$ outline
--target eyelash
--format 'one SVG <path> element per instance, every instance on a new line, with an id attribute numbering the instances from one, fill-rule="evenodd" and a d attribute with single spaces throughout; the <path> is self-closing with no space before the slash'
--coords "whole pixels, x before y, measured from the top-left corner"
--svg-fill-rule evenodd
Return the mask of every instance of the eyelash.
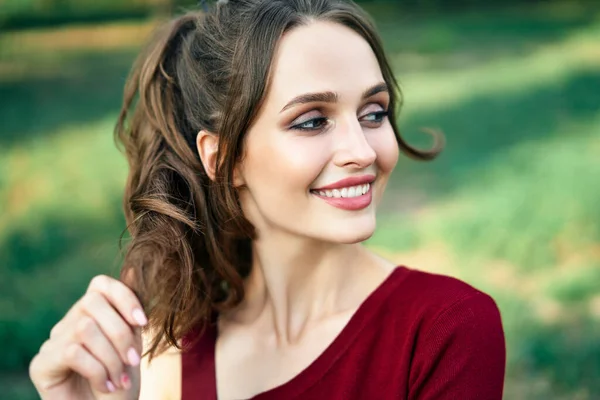
<path id="1" fill-rule="evenodd" d="M 298 124 L 292 126 L 291 129 L 302 131 L 316 131 L 322 129 L 323 125 L 313 128 L 307 128 L 301 126 L 311 123 L 320 122 L 324 123 L 329 119 L 325 117 L 316 117 L 318 118 L 313 118 Z M 366 121 L 373 123 L 382 123 L 383 121 L 389 114 L 388 110 L 381 111 L 370 113 L 365 115 L 365 117 L 371 116 L 375 116 L 376 120 Z"/>

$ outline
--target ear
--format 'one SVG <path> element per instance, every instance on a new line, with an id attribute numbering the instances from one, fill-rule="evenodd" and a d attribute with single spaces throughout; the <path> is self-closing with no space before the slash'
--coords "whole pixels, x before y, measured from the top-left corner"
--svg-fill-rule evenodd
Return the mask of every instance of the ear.
<path id="1" fill-rule="evenodd" d="M 236 163 L 238 164 L 235 168 L 233 174 L 233 186 L 237 188 L 241 188 L 245 186 L 245 182 L 242 175 L 241 170 L 241 163 Z"/>
<path id="2" fill-rule="evenodd" d="M 202 129 L 197 135 L 196 142 L 198 153 L 205 170 L 210 179 L 214 181 L 216 173 L 216 162 L 219 140 L 218 135 Z M 233 183 L 235 187 L 240 187 L 244 185 L 244 181 L 238 165 L 234 170 Z"/>
<path id="3" fill-rule="evenodd" d="M 217 135 L 209 132 L 205 130 L 201 130 L 197 135 L 196 142 L 198 153 L 205 170 L 210 179 L 214 181 L 215 179 L 216 162 L 219 139 Z"/>

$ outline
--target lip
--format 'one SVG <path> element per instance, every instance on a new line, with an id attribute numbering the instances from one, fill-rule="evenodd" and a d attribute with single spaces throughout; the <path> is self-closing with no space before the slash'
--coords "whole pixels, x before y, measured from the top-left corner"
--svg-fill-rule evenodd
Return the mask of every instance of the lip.
<path id="1" fill-rule="evenodd" d="M 323 187 L 316 188 L 310 189 L 313 191 L 331 190 L 360 185 L 367 184 L 367 183 L 372 184 L 375 180 L 375 175 L 369 174 L 370 175 L 365 175 L 353 177 L 349 177 L 338 181 Z"/>
<path id="2" fill-rule="evenodd" d="M 328 197 L 320 195 L 318 192 L 314 192 L 311 194 L 324 201 L 328 204 L 332 206 L 343 210 L 352 211 L 356 211 L 361 210 L 367 208 L 371 204 L 373 197 L 373 186 L 370 186 L 368 192 L 362 195 L 355 197 L 337 197 Z"/>

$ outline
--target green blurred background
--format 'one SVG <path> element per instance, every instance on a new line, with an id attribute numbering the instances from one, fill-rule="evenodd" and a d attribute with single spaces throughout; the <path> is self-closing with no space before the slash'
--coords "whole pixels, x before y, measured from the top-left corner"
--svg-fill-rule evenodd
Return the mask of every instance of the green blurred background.
<path id="1" fill-rule="evenodd" d="M 406 98 L 400 124 L 409 141 L 427 147 L 427 136 L 418 132 L 421 127 L 442 128 L 449 142 L 441 158 L 429 164 L 403 160 L 398 165 L 380 213 L 379 231 L 368 245 L 399 263 L 456 276 L 492 294 L 501 308 L 508 344 L 506 399 L 600 399 L 600 2 L 590 1 L 376 0 L 361 2 L 376 19 Z M 119 265 L 118 238 L 125 225 L 120 205 L 127 164 L 113 144 L 112 129 L 120 104 L 122 88 L 133 57 L 158 20 L 193 4 L 163 0 L 4 0 L 0 2 L 0 349 L 0 397 L 12 400 L 37 398 L 27 378 L 27 365 L 56 322 L 84 290 L 90 278 L 99 273 L 117 274 Z"/>

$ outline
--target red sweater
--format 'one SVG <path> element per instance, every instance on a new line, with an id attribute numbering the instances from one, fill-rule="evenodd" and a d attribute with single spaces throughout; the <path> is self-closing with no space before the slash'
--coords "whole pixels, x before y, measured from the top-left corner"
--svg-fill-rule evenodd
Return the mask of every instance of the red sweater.
<path id="1" fill-rule="evenodd" d="M 341 332 L 319 357 L 295 377 L 288 382 L 255 396 L 255 400 L 313 399 L 318 400 L 375 400 L 396 399 L 419 400 L 500 400 L 502 396 L 505 367 L 505 343 L 500 314 L 496 305 L 491 297 L 454 278 L 398 267 L 361 305 Z M 216 399 L 216 386 L 214 358 L 216 332 L 214 328 L 207 329 L 196 345 L 182 356 L 182 400 Z"/>

